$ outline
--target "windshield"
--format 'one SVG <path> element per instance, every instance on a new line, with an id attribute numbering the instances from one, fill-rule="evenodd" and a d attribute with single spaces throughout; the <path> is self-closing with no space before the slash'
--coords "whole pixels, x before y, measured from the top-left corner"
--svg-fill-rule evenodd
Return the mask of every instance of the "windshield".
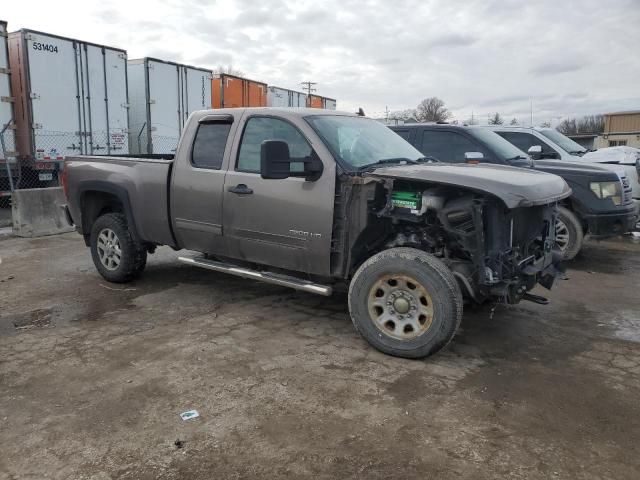
<path id="1" fill-rule="evenodd" d="M 469 132 L 476 138 L 485 144 L 494 152 L 505 161 L 511 161 L 521 159 L 529 159 L 528 154 L 522 151 L 493 131 L 483 127 L 474 127 L 469 129 Z"/>
<path id="2" fill-rule="evenodd" d="M 379 122 L 361 117 L 330 115 L 319 115 L 306 118 L 334 155 L 353 167 L 360 168 L 377 163 L 387 161 L 400 161 L 414 162 L 424 157 L 421 153 L 393 131 Z"/>
<path id="3" fill-rule="evenodd" d="M 588 152 L 585 148 L 580 145 L 556 130 L 554 129 L 545 129 L 540 131 L 540 133 L 551 140 L 555 143 L 561 148 L 567 152 L 571 154 L 582 154 Z"/>

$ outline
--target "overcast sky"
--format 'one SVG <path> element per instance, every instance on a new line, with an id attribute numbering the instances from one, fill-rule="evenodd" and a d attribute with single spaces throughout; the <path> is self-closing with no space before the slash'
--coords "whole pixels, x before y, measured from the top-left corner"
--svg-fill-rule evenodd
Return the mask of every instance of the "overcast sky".
<path id="1" fill-rule="evenodd" d="M 413 108 L 424 97 L 439 96 L 461 121 L 472 114 L 484 120 L 491 111 L 529 123 L 530 104 L 533 100 L 534 123 L 551 120 L 555 125 L 562 117 L 640 108 L 640 0 L 537 1 L 491 0 L 457 2 L 444 0 L 365 1 L 347 0 L 272 0 L 256 2 L 244 0 L 86 0 L 82 2 L 37 0 L 26 2 L 3 2 L 0 17 L 9 22 L 9 31 L 28 28 L 124 48 L 131 58 L 149 56 L 206 67 L 231 64 L 252 78 L 277 86 L 298 89 L 302 80 L 316 81 L 319 94 L 337 99 L 340 110 L 354 110 L 361 105 L 369 116 L 381 116 L 387 105 L 390 110 Z"/>

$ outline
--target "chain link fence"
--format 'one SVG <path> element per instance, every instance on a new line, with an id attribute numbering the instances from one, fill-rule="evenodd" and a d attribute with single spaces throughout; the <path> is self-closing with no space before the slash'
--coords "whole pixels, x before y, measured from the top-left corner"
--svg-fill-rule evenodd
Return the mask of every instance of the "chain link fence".
<path id="1" fill-rule="evenodd" d="M 0 208 L 10 206 L 11 191 L 21 189 L 60 187 L 65 157 L 84 154 L 95 155 L 166 154 L 175 154 L 179 138 L 152 134 L 150 143 L 145 135 L 141 135 L 137 132 L 130 136 L 126 131 L 95 131 L 90 135 L 75 133 L 39 130 L 34 130 L 34 138 L 17 138 L 15 129 L 9 125 L 0 130 Z M 33 154 L 26 158 L 17 156 L 17 150 L 30 150 L 32 145 L 36 145 Z"/>

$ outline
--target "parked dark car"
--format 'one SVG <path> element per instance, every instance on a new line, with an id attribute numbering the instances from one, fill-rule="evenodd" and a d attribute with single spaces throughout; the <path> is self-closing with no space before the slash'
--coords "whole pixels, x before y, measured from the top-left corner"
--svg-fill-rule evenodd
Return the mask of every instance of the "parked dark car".
<path id="1" fill-rule="evenodd" d="M 543 171 L 561 176 L 572 189 L 572 195 L 561 202 L 556 228 L 556 246 L 566 260 L 574 258 L 580 250 L 585 235 L 600 238 L 615 236 L 631 230 L 636 222 L 636 213 L 628 180 L 623 170 L 617 173 L 593 164 L 554 160 L 533 160 L 529 155 L 486 127 L 445 124 L 412 124 L 389 127 L 428 157 L 436 161 L 452 163 L 489 163 L 507 165 Z"/>

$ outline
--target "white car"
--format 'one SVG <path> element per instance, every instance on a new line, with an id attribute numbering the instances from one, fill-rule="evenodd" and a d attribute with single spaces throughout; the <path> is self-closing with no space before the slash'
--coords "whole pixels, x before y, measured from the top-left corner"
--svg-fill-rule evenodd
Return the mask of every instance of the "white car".
<path id="1" fill-rule="evenodd" d="M 625 177 L 632 190 L 632 194 L 636 208 L 640 208 L 640 173 L 636 169 L 636 163 L 640 161 L 640 150 L 632 147 L 609 147 L 591 152 L 553 128 L 537 127 L 517 127 L 500 125 L 491 127 L 494 131 L 522 150 L 528 152 L 531 147 L 541 146 L 541 158 L 591 162 L 618 173 L 621 178 Z"/>

